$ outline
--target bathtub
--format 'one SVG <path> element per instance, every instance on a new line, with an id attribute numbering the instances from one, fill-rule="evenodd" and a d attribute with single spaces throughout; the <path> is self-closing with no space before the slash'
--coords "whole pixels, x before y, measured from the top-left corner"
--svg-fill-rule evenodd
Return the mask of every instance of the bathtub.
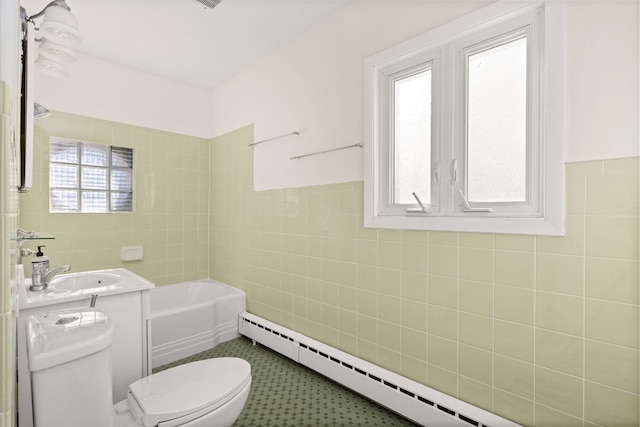
<path id="1" fill-rule="evenodd" d="M 214 347 L 219 343 L 239 337 L 238 328 L 238 315 L 246 309 L 246 294 L 238 289 L 210 279 L 194 281 L 156 287 L 150 291 L 150 315 L 147 323 L 148 333 L 151 338 L 151 366 L 154 368 Z"/>

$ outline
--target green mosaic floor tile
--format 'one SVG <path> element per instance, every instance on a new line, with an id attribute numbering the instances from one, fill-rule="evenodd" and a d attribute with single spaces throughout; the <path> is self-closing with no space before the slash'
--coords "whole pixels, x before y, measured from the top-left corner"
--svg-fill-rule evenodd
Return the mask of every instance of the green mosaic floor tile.
<path id="1" fill-rule="evenodd" d="M 252 386 L 245 408 L 233 427 L 300 427 L 341 426 L 345 427 L 398 426 L 416 426 L 416 424 L 313 371 L 259 344 L 254 346 L 251 340 L 245 337 L 240 338 L 220 344 L 215 348 L 155 369 L 156 372 L 188 362 L 216 357 L 239 357 L 249 361 L 252 369 Z"/>

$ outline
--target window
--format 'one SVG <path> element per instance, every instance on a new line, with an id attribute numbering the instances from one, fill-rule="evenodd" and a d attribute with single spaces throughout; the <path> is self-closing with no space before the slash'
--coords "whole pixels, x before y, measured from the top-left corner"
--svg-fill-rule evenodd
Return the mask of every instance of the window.
<path id="1" fill-rule="evenodd" d="M 564 233 L 563 94 L 563 29 L 562 6 L 549 2 L 499 2 L 368 58 L 365 62 L 365 227 L 496 232 L 560 235 Z"/>
<path id="2" fill-rule="evenodd" d="M 50 142 L 50 171 L 49 175 L 50 183 L 50 212 L 84 212 L 95 213 L 118 212 L 133 212 L 133 150 L 129 148 L 118 147 L 52 138 Z"/>

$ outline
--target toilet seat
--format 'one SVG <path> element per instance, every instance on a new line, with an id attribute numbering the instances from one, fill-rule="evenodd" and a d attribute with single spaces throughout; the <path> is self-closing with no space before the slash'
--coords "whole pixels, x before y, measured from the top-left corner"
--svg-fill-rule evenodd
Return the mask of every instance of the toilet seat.
<path id="1" fill-rule="evenodd" d="M 129 386 L 128 400 L 133 413 L 138 415 L 142 425 L 146 427 L 156 426 L 164 422 L 179 419 L 184 423 L 217 409 L 232 399 L 246 387 L 251 381 L 251 371 L 250 364 L 243 359 L 228 357 L 202 360 L 185 364 L 142 378 Z"/>

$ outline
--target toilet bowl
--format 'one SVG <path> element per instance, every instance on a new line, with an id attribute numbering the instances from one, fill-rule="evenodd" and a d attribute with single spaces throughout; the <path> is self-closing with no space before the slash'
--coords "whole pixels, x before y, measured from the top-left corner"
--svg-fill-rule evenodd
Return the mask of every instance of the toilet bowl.
<path id="1" fill-rule="evenodd" d="M 175 427 L 231 426 L 239 416 L 247 400 L 251 384 L 251 367 L 245 360 L 231 357 L 208 359 L 177 366 L 141 379 L 130 385 L 126 399 L 114 405 L 112 401 L 111 359 L 110 348 L 114 332 L 114 324 L 105 312 L 91 308 L 61 310 L 30 316 L 27 320 L 27 347 L 32 386 L 34 422 L 35 427 Z"/>

